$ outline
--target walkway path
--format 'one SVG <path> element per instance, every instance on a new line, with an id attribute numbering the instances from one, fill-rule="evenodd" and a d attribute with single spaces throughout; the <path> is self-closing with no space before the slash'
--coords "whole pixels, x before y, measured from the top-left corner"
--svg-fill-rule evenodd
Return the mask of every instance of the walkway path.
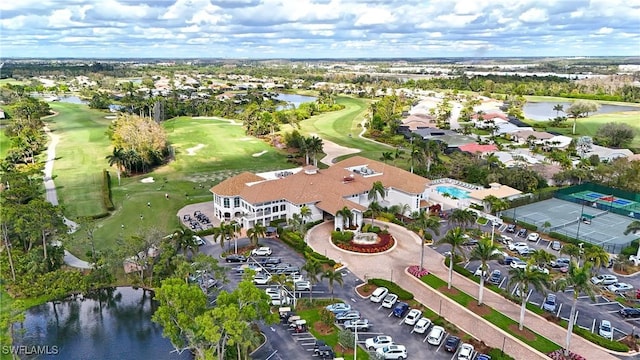
<path id="1" fill-rule="evenodd" d="M 323 152 L 327 155 L 319 161 L 329 166 L 333 165 L 335 159 L 341 156 L 351 154 L 358 153 L 362 150 L 353 148 L 345 147 L 337 144 L 331 141 L 322 138 L 323 144 Z"/>
<path id="2" fill-rule="evenodd" d="M 420 263 L 420 237 L 398 225 L 390 223 L 379 224 L 388 227 L 398 242 L 394 249 L 384 254 L 373 255 L 367 254 L 355 254 L 344 251 L 330 243 L 330 233 L 333 228 L 332 223 L 324 223 L 310 230 L 308 237 L 308 243 L 315 251 L 347 265 L 352 272 L 364 280 L 375 277 L 394 281 L 415 295 L 416 299 L 478 339 L 495 348 L 502 349 L 516 359 L 547 359 L 547 357 L 511 335 L 507 329 L 501 329 L 485 321 L 469 310 L 460 306 L 439 292 L 423 284 L 412 276 L 405 273 L 405 268 Z M 540 316 L 528 311 L 525 317 L 525 326 L 562 346 L 565 344 L 566 329 L 549 322 Z M 507 300 L 501 295 L 485 288 L 484 303 L 518 322 L 520 306 Z M 571 349 L 588 359 L 604 360 L 617 358 L 595 344 L 574 335 L 571 344 Z M 429 271 L 442 279 L 448 279 L 448 269 L 444 264 L 444 256 L 426 246 L 424 265 Z M 479 285 L 471 280 L 454 272 L 452 285 L 472 296 L 477 296 Z"/>

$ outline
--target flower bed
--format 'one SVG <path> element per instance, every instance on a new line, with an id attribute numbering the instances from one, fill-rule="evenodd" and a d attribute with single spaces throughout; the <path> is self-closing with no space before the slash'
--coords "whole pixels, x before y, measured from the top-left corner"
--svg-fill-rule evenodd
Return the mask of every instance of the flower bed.
<path id="1" fill-rule="evenodd" d="M 576 354 L 570 351 L 568 356 L 564 355 L 564 349 L 560 349 L 555 351 L 548 354 L 548 355 L 551 359 L 558 360 L 586 360 L 586 358 L 580 355 Z"/>
<path id="2" fill-rule="evenodd" d="M 392 235 L 388 234 L 378 234 L 379 240 L 376 244 L 358 244 L 351 242 L 346 243 L 334 242 L 335 245 L 344 250 L 360 253 L 376 253 L 383 252 L 388 250 L 395 244 L 395 240 Z"/>
<path id="3" fill-rule="evenodd" d="M 428 270 L 427 270 L 423 268 L 421 269 L 419 265 L 413 265 L 408 268 L 408 272 L 412 275 L 417 276 L 415 277 L 420 278 L 429 274 Z"/>

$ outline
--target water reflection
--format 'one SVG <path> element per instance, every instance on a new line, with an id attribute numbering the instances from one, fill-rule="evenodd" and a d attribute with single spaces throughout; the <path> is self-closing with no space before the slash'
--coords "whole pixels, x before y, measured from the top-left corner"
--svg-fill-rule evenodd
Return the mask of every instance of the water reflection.
<path id="1" fill-rule="evenodd" d="M 181 359 L 191 359 L 192 355 L 185 353 L 179 355 L 175 353 L 169 340 L 162 336 L 162 328 L 150 320 L 157 305 L 151 298 L 150 292 L 128 287 L 103 289 L 87 298 L 77 297 L 48 303 L 29 309 L 24 322 L 14 324 L 13 331 L 15 345 L 56 347 L 57 354 L 29 355 L 20 357 L 26 359 Z"/>

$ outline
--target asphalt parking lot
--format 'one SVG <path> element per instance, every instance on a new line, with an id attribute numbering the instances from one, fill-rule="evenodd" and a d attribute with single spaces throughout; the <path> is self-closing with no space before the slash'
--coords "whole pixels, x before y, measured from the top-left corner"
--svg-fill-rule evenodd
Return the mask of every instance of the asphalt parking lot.
<path id="1" fill-rule="evenodd" d="M 597 334 L 601 320 L 609 320 L 613 326 L 614 334 L 614 339 L 619 339 L 629 334 L 639 333 L 636 327 L 640 327 L 640 319 L 624 319 L 617 312 L 625 306 L 615 301 L 610 301 L 597 290 L 593 301 L 586 295 L 580 294 L 576 307 L 577 314 L 576 325 Z M 565 320 L 569 320 L 573 299 L 573 290 L 569 288 L 563 292 L 557 292 L 557 305 L 555 314 Z M 560 257 L 559 251 L 551 250 L 551 240 L 542 238 L 537 241 L 528 241 L 526 237 L 518 237 L 515 233 L 503 233 L 512 238 L 514 242 L 526 242 L 530 248 L 541 249 Z M 508 274 L 511 266 L 500 264 L 495 260 L 489 262 L 490 272 L 495 269 L 501 270 L 502 278 L 498 286 L 504 289 L 508 284 Z M 527 294 L 527 301 L 541 307 L 546 295 L 538 292 L 534 289 Z M 618 277 L 620 282 L 630 283 L 638 288 L 638 277 L 626 278 Z M 471 261 L 462 265 L 472 272 L 480 265 L 480 261 Z M 433 247 L 439 252 L 443 253 L 450 250 L 448 246 Z M 598 272 L 602 274 L 613 274 L 609 269 L 603 268 Z M 487 233 L 491 233 L 491 226 L 486 226 L 481 229 Z M 498 241 L 501 232 L 496 231 L 494 239 Z M 472 247 L 468 246 L 464 249 L 467 254 L 471 251 Z M 551 269 L 550 272 L 552 276 L 558 272 Z M 515 293 L 515 289 L 511 289 L 511 294 Z M 513 256 L 519 257 L 517 253 L 513 253 Z M 440 231 L 444 234 L 447 231 Z M 470 294 L 476 296 L 478 294 Z"/>

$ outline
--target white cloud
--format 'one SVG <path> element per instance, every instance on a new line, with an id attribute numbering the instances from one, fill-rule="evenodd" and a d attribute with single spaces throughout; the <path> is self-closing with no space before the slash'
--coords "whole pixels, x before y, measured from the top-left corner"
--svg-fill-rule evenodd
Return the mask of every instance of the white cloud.
<path id="1" fill-rule="evenodd" d="M 366 8 L 363 13 L 359 15 L 354 25 L 357 26 L 366 26 L 371 25 L 386 24 L 391 23 L 395 21 L 395 17 L 389 10 L 381 8 Z"/>
<path id="2" fill-rule="evenodd" d="M 521 14 L 518 18 L 522 21 L 526 23 L 542 23 L 547 21 L 548 19 L 547 11 L 544 9 L 536 8 L 532 8 Z"/>
<path id="3" fill-rule="evenodd" d="M 611 34 L 613 31 L 613 29 L 608 27 L 602 27 L 595 33 L 604 35 Z"/>

